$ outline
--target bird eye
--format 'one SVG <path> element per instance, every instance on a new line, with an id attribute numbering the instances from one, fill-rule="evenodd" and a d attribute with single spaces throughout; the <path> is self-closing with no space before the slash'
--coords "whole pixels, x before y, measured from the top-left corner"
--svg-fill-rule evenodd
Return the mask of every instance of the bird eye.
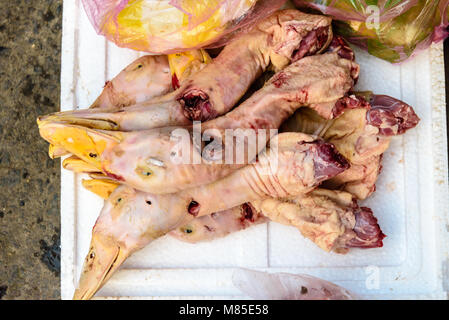
<path id="1" fill-rule="evenodd" d="M 183 233 L 189 234 L 193 233 L 193 231 L 191 227 L 190 226 L 188 227 L 184 227 L 180 229 Z"/>
<path id="2" fill-rule="evenodd" d="M 91 259 L 94 259 L 95 257 L 95 252 L 93 251 L 91 251 L 89 255 L 90 260 Z"/>
<path id="3" fill-rule="evenodd" d="M 122 198 L 118 198 L 117 201 L 117 203 L 120 203 L 122 200 Z"/>
<path id="4" fill-rule="evenodd" d="M 152 202 L 148 200 L 148 201 L 145 202 L 149 205 L 152 205 Z"/>
<path id="5" fill-rule="evenodd" d="M 140 176 L 144 178 L 147 178 L 153 175 L 153 171 L 147 167 L 145 166 L 140 166 L 136 168 L 135 172 Z"/>

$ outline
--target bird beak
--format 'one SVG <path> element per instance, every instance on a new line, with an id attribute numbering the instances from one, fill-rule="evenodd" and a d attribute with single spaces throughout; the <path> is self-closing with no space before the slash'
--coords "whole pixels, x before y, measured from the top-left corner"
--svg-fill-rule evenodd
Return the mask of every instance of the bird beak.
<path id="1" fill-rule="evenodd" d="M 71 156 L 63 160 L 62 165 L 63 168 L 77 173 L 96 173 L 100 171 L 96 168 L 96 167 L 85 161 L 75 156 Z"/>
<path id="2" fill-rule="evenodd" d="M 64 149 L 91 165 L 100 170 L 102 169 L 101 156 L 105 150 L 118 145 L 123 138 L 123 133 L 110 131 L 97 130 L 77 125 L 38 119 L 40 135 L 48 142 L 53 145 Z"/>
<path id="3" fill-rule="evenodd" d="M 79 282 L 78 287 L 75 291 L 73 298 L 75 300 L 89 300 L 108 280 L 127 258 L 130 254 L 129 251 L 120 246 L 118 243 L 111 238 L 97 233 L 93 233 L 90 250 L 85 260 Z"/>
<path id="4" fill-rule="evenodd" d="M 100 179 L 83 179 L 82 182 L 83 187 L 88 190 L 99 196 L 105 200 L 107 200 L 112 193 L 112 192 L 121 184 L 111 179 L 107 179 L 104 178 Z"/>
<path id="5" fill-rule="evenodd" d="M 48 153 L 50 158 L 52 159 L 56 159 L 61 157 L 67 155 L 68 153 L 64 148 L 55 146 L 51 144 L 50 143 Z"/>
<path id="6" fill-rule="evenodd" d="M 115 131 L 119 130 L 119 126 L 116 122 L 117 120 L 113 117 L 116 117 L 115 112 L 114 114 L 115 109 L 108 110 L 88 109 L 83 109 L 81 110 L 67 111 L 55 113 L 39 117 L 37 121 L 39 126 L 43 123 L 48 122 L 56 122 L 69 124 L 82 126 L 88 128 L 103 130 Z"/>

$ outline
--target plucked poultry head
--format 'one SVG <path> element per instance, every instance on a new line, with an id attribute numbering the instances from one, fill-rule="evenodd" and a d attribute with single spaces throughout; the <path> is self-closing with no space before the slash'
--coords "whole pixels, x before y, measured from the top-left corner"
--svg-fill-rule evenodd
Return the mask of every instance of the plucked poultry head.
<path id="1" fill-rule="evenodd" d="M 105 150 L 119 144 L 123 137 L 121 133 L 117 132 L 98 130 L 78 125 L 48 121 L 38 121 L 40 135 L 51 144 L 64 149 L 91 165 L 101 170 L 102 166 L 102 161 L 101 156 Z"/>
<path id="2" fill-rule="evenodd" d="M 411 106 L 397 99 L 384 95 L 377 95 L 370 92 L 355 92 L 336 101 L 333 109 L 334 119 L 330 120 L 322 118 L 316 111 L 306 107 L 299 110 L 288 120 L 283 125 L 280 131 L 298 131 L 317 135 L 334 144 L 339 151 L 353 164 L 365 164 L 367 159 L 381 155 L 388 147 L 392 136 L 399 135 L 416 126 L 420 120 Z"/>
<path id="3" fill-rule="evenodd" d="M 305 14 L 297 10 L 282 10 L 273 14 L 255 26 L 247 33 L 236 38 L 227 45 L 211 65 L 207 67 L 194 79 L 189 79 L 178 91 L 177 98 L 184 111 L 185 117 L 191 120 L 197 120 L 206 121 L 225 113 L 237 103 L 255 79 L 271 65 L 276 72 L 290 64 L 306 56 L 314 55 L 323 52 L 332 40 L 331 18 L 325 16 Z"/>
<path id="4" fill-rule="evenodd" d="M 111 81 L 107 81 L 102 92 L 90 108 L 101 108 L 124 107 L 147 100 L 154 97 L 170 92 L 172 88 L 171 81 L 170 69 L 167 57 L 162 55 L 148 55 L 139 58 L 125 68 L 115 77 Z"/>
<path id="5" fill-rule="evenodd" d="M 89 253 L 85 259 L 83 268 L 79 282 L 78 287 L 75 292 L 73 298 L 75 300 L 88 300 L 97 292 L 129 255 L 129 253 L 124 250 L 116 240 L 109 236 L 98 233 L 93 233 Z"/>
<path id="6" fill-rule="evenodd" d="M 179 164 L 171 161 L 171 153 L 180 148 L 178 140 L 170 139 L 173 128 L 165 128 L 136 132 L 124 132 L 100 130 L 78 125 L 43 120 L 39 122 L 40 133 L 43 138 L 53 145 L 62 147 L 66 150 L 85 162 L 81 165 L 82 169 L 88 166 L 92 168 L 90 172 L 97 170 L 105 173 L 108 177 L 120 182 L 125 182 L 130 185 L 138 188 L 143 185 L 151 189 L 153 185 L 163 185 L 167 178 L 171 173 L 170 169 L 177 170 Z M 64 164 L 70 167 L 77 166 L 79 161 L 75 159 L 66 160 Z M 190 152 L 190 137 L 186 146 Z M 178 191 L 176 190 L 164 190 L 164 193 Z"/>
<path id="7" fill-rule="evenodd" d="M 85 259 L 78 287 L 73 298 L 84 300 L 90 299 L 118 269 L 127 258 L 133 253 L 164 234 L 169 230 L 177 226 L 178 217 L 166 214 L 158 205 L 158 197 L 150 194 L 137 191 L 132 188 L 122 185 L 117 188 L 106 201 L 92 232 L 92 238 L 89 251 Z"/>

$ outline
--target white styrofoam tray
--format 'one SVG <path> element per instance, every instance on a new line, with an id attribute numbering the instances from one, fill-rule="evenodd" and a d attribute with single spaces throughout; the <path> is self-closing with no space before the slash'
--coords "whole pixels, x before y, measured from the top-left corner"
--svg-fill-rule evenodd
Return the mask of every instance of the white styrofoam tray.
<path id="1" fill-rule="evenodd" d="M 335 282 L 360 295 L 371 298 L 447 298 L 449 261 L 448 191 L 443 52 L 442 45 L 436 45 L 412 60 L 401 65 L 393 65 L 357 50 L 357 60 L 361 66 L 361 75 L 358 88 L 396 97 L 412 105 L 421 119 L 420 125 L 403 136 L 394 138 L 384 157 L 383 170 L 374 195 L 363 204 L 373 209 L 386 236 L 383 248 L 366 250 L 352 250 L 346 256 L 323 252 L 309 241 L 304 239 L 296 229 L 272 223 L 257 226 L 212 242 L 192 245 L 180 242 L 167 236 L 154 242 L 128 259 L 121 269 L 96 296 L 103 297 L 154 298 L 240 298 L 242 294 L 232 285 L 231 276 L 235 267 L 257 268 L 261 270 L 311 274 Z M 80 0 L 65 0 L 64 4 L 61 89 L 61 110 L 70 110 L 77 107 L 85 108 L 90 105 L 101 91 L 103 83 L 114 76 L 124 67 L 142 54 L 117 47 L 95 33 L 84 12 Z M 90 241 L 91 229 L 102 207 L 102 200 L 82 188 L 79 175 L 63 170 L 61 176 L 62 261 L 61 294 L 64 300 L 72 297 Z"/>

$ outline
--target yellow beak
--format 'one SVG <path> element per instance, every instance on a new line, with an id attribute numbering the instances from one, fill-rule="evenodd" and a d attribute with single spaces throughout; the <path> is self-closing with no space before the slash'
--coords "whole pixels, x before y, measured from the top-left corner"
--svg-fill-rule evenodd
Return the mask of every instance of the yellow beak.
<path id="1" fill-rule="evenodd" d="M 107 200 L 111 194 L 120 184 L 120 183 L 110 179 L 83 179 L 82 182 L 83 187 L 99 196 L 104 199 Z"/>
<path id="2" fill-rule="evenodd" d="M 96 173 L 100 171 L 96 168 L 96 167 L 85 161 L 81 159 L 76 156 L 71 156 L 67 158 L 62 162 L 62 164 L 63 168 L 77 173 Z"/>
<path id="3" fill-rule="evenodd" d="M 92 238 L 90 250 L 85 260 L 78 287 L 75 291 L 73 298 L 75 300 L 90 300 L 94 295 L 108 280 L 121 265 L 130 254 L 128 251 L 123 248 L 115 241 L 111 238 L 94 232 Z"/>
<path id="4" fill-rule="evenodd" d="M 56 122 L 69 124 L 82 126 L 88 128 L 103 130 L 115 131 L 119 129 L 118 125 L 111 119 L 109 119 L 106 117 L 102 117 L 103 113 L 98 111 L 94 109 L 84 109 L 80 110 L 68 111 L 54 113 L 48 115 L 40 116 L 37 120 L 39 127 L 47 122 L 54 123 Z"/>
<path id="5" fill-rule="evenodd" d="M 51 144 L 50 143 L 48 153 L 50 158 L 53 159 L 59 158 L 65 155 L 69 154 L 64 148 L 58 147 Z"/>
<path id="6" fill-rule="evenodd" d="M 97 169 L 101 170 L 102 166 L 101 160 L 101 156 L 106 149 L 119 144 L 122 139 L 122 133 L 92 129 L 77 125 L 48 121 L 40 121 L 38 120 L 40 135 L 51 144 L 59 148 L 62 148 L 66 150 Z"/>

